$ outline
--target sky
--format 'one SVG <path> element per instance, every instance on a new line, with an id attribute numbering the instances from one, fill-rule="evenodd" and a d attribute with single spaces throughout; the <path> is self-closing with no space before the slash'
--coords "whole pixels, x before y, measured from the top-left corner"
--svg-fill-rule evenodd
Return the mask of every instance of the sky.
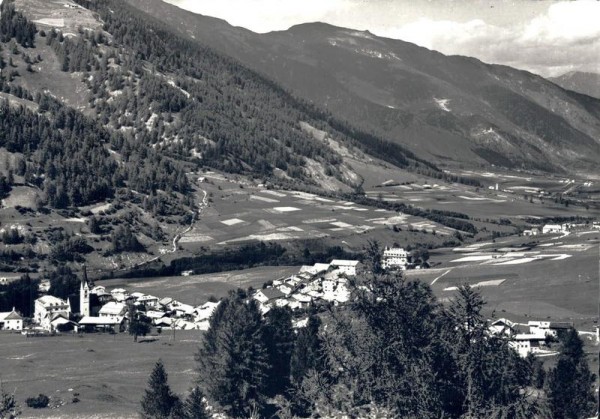
<path id="1" fill-rule="evenodd" d="M 472 56 L 489 63 L 503 64 L 533 72 L 546 77 L 558 76 L 570 71 L 584 71 L 600 73 L 600 1 L 592 0 L 564 1 L 534 0 L 286 0 L 165 0 L 192 12 L 224 19 L 234 26 L 239 26 L 261 33 L 286 29 L 296 24 L 319 21 L 350 28 L 369 31 L 376 35 L 408 41 L 443 53 Z"/>

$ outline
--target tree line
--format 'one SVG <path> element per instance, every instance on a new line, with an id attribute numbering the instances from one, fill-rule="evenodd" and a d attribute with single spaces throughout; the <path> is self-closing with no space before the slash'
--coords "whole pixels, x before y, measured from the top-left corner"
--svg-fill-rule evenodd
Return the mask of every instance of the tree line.
<path id="1" fill-rule="evenodd" d="M 363 273 L 354 283 L 351 302 L 343 306 L 331 307 L 320 313 L 310 312 L 306 326 L 295 331 L 292 327 L 292 312 L 286 308 L 275 307 L 263 316 L 257 302 L 243 291 L 232 292 L 216 309 L 196 355 L 198 376 L 189 397 L 202 393 L 213 410 L 229 417 L 313 417 L 526 418 L 536 417 L 579 418 L 595 413 L 593 389 L 594 376 L 589 371 L 580 340 L 575 329 L 563 337 L 562 351 L 557 364 L 544 375 L 533 357 L 522 359 L 510 346 L 506 337 L 490 334 L 482 310 L 485 303 L 479 294 L 468 286 L 462 286 L 449 304 L 441 306 L 426 283 L 405 280 L 399 273 Z M 165 372 L 160 362 L 151 376 L 147 393 L 142 402 L 142 416 L 148 418 L 191 417 L 181 413 L 181 400 L 170 392 L 165 374 L 158 387 L 156 376 Z M 204 415 L 208 408 L 204 402 L 195 405 Z"/>

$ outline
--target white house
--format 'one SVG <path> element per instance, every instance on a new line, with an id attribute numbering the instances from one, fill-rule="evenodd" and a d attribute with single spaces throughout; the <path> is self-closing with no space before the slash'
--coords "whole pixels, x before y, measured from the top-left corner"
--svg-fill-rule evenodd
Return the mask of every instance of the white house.
<path id="1" fill-rule="evenodd" d="M 541 346 L 545 340 L 545 335 L 541 334 L 518 334 L 513 336 L 510 342 L 509 341 L 509 346 L 516 350 L 521 357 L 525 357 L 530 353 L 535 353 L 540 352 Z"/>
<path id="2" fill-rule="evenodd" d="M 216 309 L 220 302 L 207 302 L 202 305 L 195 308 L 194 313 L 196 316 L 196 321 L 205 321 L 209 320 L 215 309 Z"/>
<path id="3" fill-rule="evenodd" d="M 503 318 L 501 318 L 493 322 L 492 322 L 488 329 L 491 333 L 496 335 L 500 335 L 504 334 L 509 336 L 513 334 L 515 330 L 515 323 L 510 320 Z"/>
<path id="4" fill-rule="evenodd" d="M 101 307 L 99 311 L 99 317 L 106 318 L 117 319 L 122 320 L 125 316 L 128 310 L 126 304 L 112 301 Z"/>
<path id="5" fill-rule="evenodd" d="M 340 260 L 334 259 L 329 265 L 337 267 L 340 272 L 350 276 L 356 275 L 356 269 L 360 262 L 355 260 Z"/>
<path id="6" fill-rule="evenodd" d="M 408 266 L 410 253 L 403 248 L 395 247 L 386 247 L 383 252 L 382 265 L 383 269 L 387 269 L 395 267 L 399 268 L 403 270 Z"/>
<path id="7" fill-rule="evenodd" d="M 45 330 L 51 330 L 51 322 L 56 316 L 54 315 L 61 315 L 68 320 L 71 312 L 71 307 L 69 302 L 50 295 L 46 295 L 35 300 L 34 307 L 34 321 L 42 326 Z"/>
<path id="8" fill-rule="evenodd" d="M 0 312 L 0 330 L 8 330 L 19 331 L 23 329 L 23 319 L 16 311 L 14 306 L 12 312 Z"/>
<path id="9" fill-rule="evenodd" d="M 542 227 L 542 234 L 546 234 L 559 233 L 563 232 L 562 226 L 558 224 L 547 224 Z"/>
<path id="10" fill-rule="evenodd" d="M 45 293 L 49 292 L 51 285 L 50 281 L 47 279 L 43 279 L 39 281 L 38 289 L 41 293 Z"/>
<path id="11" fill-rule="evenodd" d="M 150 295 L 142 295 L 141 297 L 137 298 L 137 303 L 142 304 L 146 307 L 153 308 L 158 308 L 158 301 L 159 301 L 158 297 L 157 297 Z"/>
<path id="12" fill-rule="evenodd" d="M 312 266 L 308 265 L 301 266 L 299 273 L 302 273 L 306 272 L 315 275 L 321 272 L 327 271 L 329 269 L 330 265 L 331 264 L 323 263 L 316 263 Z"/>
<path id="13" fill-rule="evenodd" d="M 253 297 L 255 299 L 261 303 L 265 304 L 269 303 L 278 299 L 284 298 L 286 296 L 279 289 L 275 288 L 266 288 L 256 292 Z"/>
<path id="14" fill-rule="evenodd" d="M 114 299 L 119 302 L 125 301 L 128 297 L 128 294 L 126 290 L 122 288 L 118 288 L 111 290 L 111 294 Z"/>
<path id="15" fill-rule="evenodd" d="M 526 236 L 535 236 L 539 234 L 540 234 L 540 232 L 539 228 L 535 227 L 523 231 L 523 235 Z"/>

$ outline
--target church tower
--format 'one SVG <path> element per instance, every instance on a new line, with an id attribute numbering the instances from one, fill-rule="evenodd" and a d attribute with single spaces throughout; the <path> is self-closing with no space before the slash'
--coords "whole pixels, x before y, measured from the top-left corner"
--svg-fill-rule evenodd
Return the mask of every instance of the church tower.
<path id="1" fill-rule="evenodd" d="M 90 316 L 90 290 L 87 275 L 86 265 L 83 265 L 83 272 L 80 287 L 80 314 L 83 316 Z"/>

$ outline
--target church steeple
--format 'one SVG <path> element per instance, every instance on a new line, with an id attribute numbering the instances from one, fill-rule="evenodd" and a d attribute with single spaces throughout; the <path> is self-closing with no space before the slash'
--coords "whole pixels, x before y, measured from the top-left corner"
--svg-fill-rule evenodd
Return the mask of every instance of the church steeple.
<path id="1" fill-rule="evenodd" d="M 80 314 L 83 316 L 90 316 L 90 290 L 87 275 L 87 270 L 85 265 L 83 265 L 83 271 L 81 279 L 80 290 Z"/>

